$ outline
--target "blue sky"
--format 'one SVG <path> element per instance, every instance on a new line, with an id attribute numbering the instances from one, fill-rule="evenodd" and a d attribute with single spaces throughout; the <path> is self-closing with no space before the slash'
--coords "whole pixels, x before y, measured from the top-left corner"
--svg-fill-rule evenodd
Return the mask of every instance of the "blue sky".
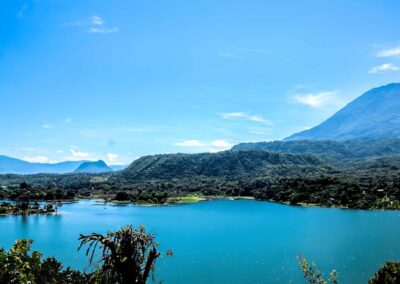
<path id="1" fill-rule="evenodd" d="M 125 164 L 142 155 L 160 153 L 220 151 L 240 142 L 277 140 L 322 122 L 342 106 L 371 88 L 400 80 L 400 5 L 400 1 L 336 0 L 225 1 L 215 0 L 190 1 L 50 0 L 0 0 L 0 154 L 41 162 L 100 158 L 111 164 Z"/>

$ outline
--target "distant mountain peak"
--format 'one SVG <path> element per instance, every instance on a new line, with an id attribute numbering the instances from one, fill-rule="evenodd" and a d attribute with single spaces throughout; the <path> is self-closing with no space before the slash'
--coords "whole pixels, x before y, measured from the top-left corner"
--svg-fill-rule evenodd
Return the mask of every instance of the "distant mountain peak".
<path id="1" fill-rule="evenodd" d="M 364 138 L 379 138 L 400 137 L 400 83 L 392 83 L 387 85 L 372 89 L 354 100 L 347 105 L 321 124 L 312 128 L 292 135 L 284 140 L 346 140 Z"/>
<path id="2" fill-rule="evenodd" d="M 100 173 L 104 172 L 113 171 L 103 160 L 99 160 L 97 161 L 90 161 L 82 163 L 74 172 L 75 173 Z"/>

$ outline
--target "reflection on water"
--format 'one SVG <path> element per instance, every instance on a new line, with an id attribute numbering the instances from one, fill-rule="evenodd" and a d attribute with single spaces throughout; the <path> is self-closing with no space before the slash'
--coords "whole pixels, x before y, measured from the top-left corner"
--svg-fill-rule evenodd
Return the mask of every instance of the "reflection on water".
<path id="1" fill-rule="evenodd" d="M 93 201 L 81 201 L 59 207 L 59 214 L 50 215 L 8 216 L 0 218 L 0 245 L 9 248 L 16 238 L 30 238 L 35 241 L 34 248 L 44 252 L 48 256 L 54 256 L 74 268 L 90 269 L 83 251 L 77 252 L 79 233 L 104 232 L 117 229 L 127 224 L 146 224 L 148 230 L 155 234 L 161 250 L 173 249 L 174 257 L 162 257 L 157 264 L 157 274 L 167 283 L 198 283 L 302 283 L 302 276 L 296 261 L 296 256 L 300 253 L 317 262 L 324 271 L 338 269 L 341 283 L 364 283 L 384 260 L 400 260 L 400 248 L 397 243 L 400 238 L 400 211 L 386 212 L 294 207 L 264 202 L 245 200 L 232 201 L 220 200 L 188 205 L 152 207 L 145 207 L 122 204 L 109 204 Z"/>

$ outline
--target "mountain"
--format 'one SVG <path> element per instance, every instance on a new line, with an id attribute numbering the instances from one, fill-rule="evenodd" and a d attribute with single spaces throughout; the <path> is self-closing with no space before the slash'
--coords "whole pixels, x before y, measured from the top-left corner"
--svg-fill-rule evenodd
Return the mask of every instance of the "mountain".
<path id="1" fill-rule="evenodd" d="M 100 173 L 113 171 L 104 161 L 100 160 L 92 162 L 90 161 L 89 161 L 82 163 L 75 171 L 74 169 L 74 173 Z"/>
<path id="2" fill-rule="evenodd" d="M 340 110 L 327 120 L 319 125 L 310 129 L 295 134 L 285 139 L 286 141 L 295 140 L 337 140 L 339 141 L 362 138 L 377 138 L 400 137 L 400 83 L 393 83 L 388 85 L 372 89 L 356 99 Z"/>
<path id="3" fill-rule="evenodd" d="M 18 174 L 26 174 L 49 173 L 68 173 L 72 172 L 81 165 L 84 161 L 69 161 L 58 163 L 32 163 L 21 160 L 14 158 L 2 155 L 0 155 L 0 174 L 5 174 L 9 173 Z"/>
<path id="4" fill-rule="evenodd" d="M 249 143 L 243 143 L 236 145 L 232 148 L 232 151 L 246 151 L 261 150 L 269 152 L 280 153 L 305 154 L 315 154 L 335 162 L 345 160 L 366 158 L 400 156 L 400 139 L 396 138 L 376 139 L 358 139 L 342 141 L 315 141 L 305 140 L 283 141 Z"/>
<path id="5" fill-rule="evenodd" d="M 147 156 L 137 159 L 126 169 L 118 173 L 119 178 L 129 180 L 143 180 L 160 179 L 164 180 L 181 179 L 194 179 L 204 177 L 222 178 L 237 179 L 244 176 L 266 176 L 272 174 L 282 174 L 314 172 L 323 168 L 326 163 L 317 157 L 310 155 L 281 154 L 277 153 L 270 153 L 263 151 L 249 151 L 245 152 L 225 151 L 224 152 L 214 153 L 188 154 L 172 154 Z"/>
<path id="6" fill-rule="evenodd" d="M 294 204 L 308 203 L 329 206 L 345 206 L 350 208 L 375 209 L 399 209 L 400 163 L 400 157 L 375 158 L 351 161 L 347 166 L 335 165 L 316 155 L 304 154 L 273 153 L 265 151 L 235 151 L 231 150 L 217 153 L 185 154 L 174 154 L 146 156 L 134 161 L 127 169 L 121 171 L 90 174 L 72 173 L 68 174 L 0 175 L 0 198 L 14 199 L 22 192 L 36 199 L 43 199 L 47 193 L 53 190 L 49 185 L 56 185 L 60 190 L 62 198 L 68 198 L 68 191 L 74 191 L 80 196 L 91 196 L 91 194 L 106 192 L 110 194 L 124 191 L 132 201 L 156 204 L 163 204 L 170 198 L 196 194 L 208 196 L 251 196 L 259 200 L 270 200 Z M 84 163 L 79 171 L 86 172 L 106 166 L 103 161 Z M 21 191 L 20 186 L 22 182 L 28 183 L 29 188 Z"/>

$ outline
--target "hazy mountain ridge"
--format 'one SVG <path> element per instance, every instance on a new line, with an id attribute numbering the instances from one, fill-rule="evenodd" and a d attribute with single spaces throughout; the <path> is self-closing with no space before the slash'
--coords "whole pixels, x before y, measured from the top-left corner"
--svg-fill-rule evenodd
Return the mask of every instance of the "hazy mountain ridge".
<path id="1" fill-rule="evenodd" d="M 400 138 L 388 138 L 386 139 L 358 139 L 342 141 L 312 141 L 304 140 L 282 141 L 247 143 L 243 143 L 236 145 L 231 149 L 234 151 L 238 151 L 261 150 L 270 152 L 281 153 L 306 154 L 315 154 L 334 162 L 337 161 L 346 161 L 354 159 L 381 157 L 390 157 L 400 155 Z"/>
<path id="2" fill-rule="evenodd" d="M 365 93 L 351 102 L 324 122 L 310 129 L 292 135 L 285 139 L 286 141 L 293 140 L 337 140 L 341 141 L 346 140 L 364 138 L 379 138 L 400 137 L 400 83 L 393 83 L 381 87 L 375 88 Z"/>
<path id="3" fill-rule="evenodd" d="M 88 161 L 81 164 L 78 168 L 74 170 L 74 173 L 98 173 L 109 172 L 113 171 L 103 160 L 100 160 L 96 161 Z"/>
<path id="4" fill-rule="evenodd" d="M 86 162 L 91 162 L 86 160 L 76 161 L 67 161 L 56 163 L 33 163 L 18 159 L 2 155 L 0 155 L 0 174 L 19 174 L 28 175 L 44 173 L 53 174 L 61 174 L 72 173 L 79 168 L 82 164 Z M 118 171 L 125 169 L 127 165 L 109 165 L 107 170 Z"/>
<path id="5" fill-rule="evenodd" d="M 69 173 L 74 171 L 78 167 L 85 161 L 68 161 L 57 163 L 32 163 L 18 159 L 2 155 L 0 155 L 0 173 L 3 174 L 13 173 L 16 174 L 27 174 L 50 173 Z"/>

